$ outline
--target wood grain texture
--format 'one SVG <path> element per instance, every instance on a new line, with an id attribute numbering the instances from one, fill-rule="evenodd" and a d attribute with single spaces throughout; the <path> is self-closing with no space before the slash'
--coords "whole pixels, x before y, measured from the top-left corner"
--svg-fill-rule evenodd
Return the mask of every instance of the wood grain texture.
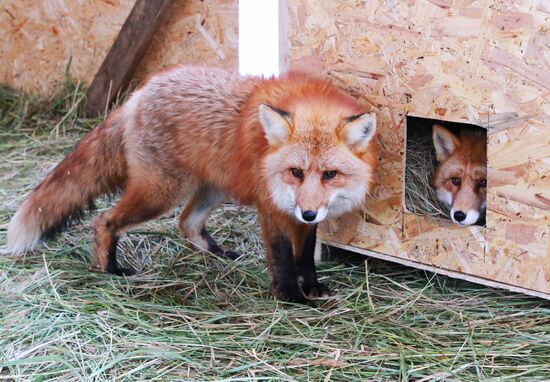
<path id="1" fill-rule="evenodd" d="M 149 1 L 145 0 L 137 0 L 111 48 L 89 88 L 87 95 L 87 110 L 90 115 L 97 115 L 103 113 L 106 108 L 119 93 L 123 89 L 128 85 L 135 71 L 160 25 L 168 14 L 174 1 L 168 0 Z"/>
<path id="2" fill-rule="evenodd" d="M 161 25 L 148 49 L 142 62 L 135 75 L 135 79 L 139 81 L 160 69 L 176 65 L 205 65 L 238 69 L 238 2 L 233 0 L 176 0 L 177 4 L 166 20 Z"/>
<path id="3" fill-rule="evenodd" d="M 84 2 L 37 1 L 31 0 L 3 0 L 0 15 L 0 33 L 3 37 L 0 46 L 0 82 L 15 88 L 46 96 L 54 93 L 58 83 L 62 82 L 66 67 L 71 60 L 70 74 L 77 79 L 90 83 L 114 41 L 133 5 L 133 0 L 115 0 L 111 1 L 91 0 Z"/>
<path id="4" fill-rule="evenodd" d="M 47 97 L 53 95 L 62 86 L 67 66 L 70 60 L 70 75 L 76 81 L 90 84 L 114 42 L 136 0 L 88 0 L 84 2 L 49 0 L 38 2 L 31 0 L 4 0 L 0 14 L 0 35 L 5 37 L 0 46 L 0 82 L 9 86 Z M 234 0 L 175 0 L 168 15 L 155 34 L 132 79 L 132 85 L 137 84 L 150 74 L 167 67 L 180 64 L 195 65 L 207 65 L 230 68 L 238 68 L 238 2 Z"/>
<path id="5" fill-rule="evenodd" d="M 550 39 L 550 12 L 535 1 L 525 0 L 506 2 L 495 0 L 422 1 L 288 0 L 290 68 L 317 73 L 327 77 L 361 99 L 377 113 L 379 124 L 379 170 L 377 176 L 377 186 L 361 211 L 325 223 L 320 226 L 321 240 L 382 254 L 414 264 L 422 264 L 454 275 L 459 274 L 482 283 L 540 292 L 539 296 L 550 296 L 550 104 L 548 100 L 550 57 L 546 44 Z M 405 115 L 477 124 L 488 127 L 488 214 L 486 227 L 458 227 L 451 222 L 406 213 L 403 208 L 404 140 Z"/>

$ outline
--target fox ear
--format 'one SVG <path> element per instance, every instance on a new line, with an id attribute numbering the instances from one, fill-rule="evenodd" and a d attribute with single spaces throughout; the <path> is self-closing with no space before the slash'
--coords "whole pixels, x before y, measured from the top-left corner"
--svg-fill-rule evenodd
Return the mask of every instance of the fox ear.
<path id="1" fill-rule="evenodd" d="M 367 146 L 373 137 L 376 131 L 376 113 L 365 113 L 348 118 L 343 128 L 343 137 L 347 145 L 354 150 L 362 150 Z"/>
<path id="2" fill-rule="evenodd" d="M 461 145 L 456 135 L 446 128 L 437 124 L 433 124 L 433 143 L 435 148 L 436 154 L 436 159 L 440 162 L 445 160 L 454 153 L 454 151 Z"/>
<path id="3" fill-rule="evenodd" d="M 285 144 L 287 141 L 290 131 L 289 119 L 290 113 L 262 104 L 259 107 L 259 117 L 266 137 L 270 146 L 275 146 Z"/>

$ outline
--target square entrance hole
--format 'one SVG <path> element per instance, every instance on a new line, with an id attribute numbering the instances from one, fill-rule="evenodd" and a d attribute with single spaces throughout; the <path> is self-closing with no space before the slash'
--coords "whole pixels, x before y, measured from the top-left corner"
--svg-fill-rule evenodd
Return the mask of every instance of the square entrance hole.
<path id="1" fill-rule="evenodd" d="M 450 208 L 438 200 L 437 194 L 433 184 L 434 173 L 439 164 L 436 155 L 436 151 L 433 140 L 433 125 L 440 125 L 459 139 L 463 135 L 475 136 L 486 152 L 487 144 L 487 130 L 480 126 L 469 124 L 417 117 L 406 116 L 406 145 L 405 168 L 404 207 L 406 212 L 451 221 Z M 485 219 L 479 219 L 476 224 L 485 226 Z M 486 170 L 486 161 L 484 165 Z"/>

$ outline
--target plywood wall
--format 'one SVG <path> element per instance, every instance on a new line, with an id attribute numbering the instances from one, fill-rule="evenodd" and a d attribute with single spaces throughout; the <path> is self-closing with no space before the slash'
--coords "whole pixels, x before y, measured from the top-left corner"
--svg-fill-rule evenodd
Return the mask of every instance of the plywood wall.
<path id="1" fill-rule="evenodd" d="M 136 76 L 139 79 L 164 67 L 182 64 L 220 66 L 238 69 L 238 0 L 192 0 L 187 2 L 179 0 L 166 23 L 161 26 L 147 52 Z"/>
<path id="2" fill-rule="evenodd" d="M 71 59 L 71 73 L 75 79 L 90 83 L 134 4 L 134 0 L 96 0 L 82 1 L 60 0 L 4 0 L 0 12 L 0 82 L 16 88 L 47 95 L 54 91 L 56 82 L 63 80 L 66 67 Z M 180 64 L 206 64 L 230 67 L 237 67 L 238 9 L 236 0 L 177 0 L 167 21 L 161 26 L 136 75 L 138 81 L 148 74 L 169 65 Z"/>
<path id="3" fill-rule="evenodd" d="M 322 236 L 325 241 L 371 251 L 414 263 L 476 277 L 478 281 L 489 280 L 544 293 L 550 298 L 550 67 L 550 8 L 545 0 L 501 0 L 368 0 L 288 0 L 290 68 L 314 72 L 328 77 L 353 94 L 378 113 L 379 121 L 380 166 L 375 190 L 362 211 L 324 224 Z M 452 223 L 406 213 L 403 208 L 405 119 L 406 115 L 488 125 L 489 186 L 487 227 L 458 227 Z"/>

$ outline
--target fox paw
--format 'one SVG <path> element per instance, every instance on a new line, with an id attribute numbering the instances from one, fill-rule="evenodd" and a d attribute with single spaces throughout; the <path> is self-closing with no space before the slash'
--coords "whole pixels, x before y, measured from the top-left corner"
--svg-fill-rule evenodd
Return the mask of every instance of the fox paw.
<path id="1" fill-rule="evenodd" d="M 330 297 L 331 295 L 330 289 L 325 285 L 321 283 L 317 283 L 310 286 L 302 286 L 303 291 L 305 295 L 309 298 Z"/>
<path id="2" fill-rule="evenodd" d="M 110 269 L 106 270 L 102 269 L 99 265 L 92 265 L 88 268 L 90 272 L 103 273 L 107 273 L 112 274 L 118 276 L 132 276 L 136 274 L 137 272 L 131 269 L 127 268 L 117 267 L 114 269 Z"/>
<path id="3" fill-rule="evenodd" d="M 132 276 L 137 274 L 137 272 L 136 271 L 129 268 L 128 268 L 118 267 L 113 274 L 117 275 L 118 276 Z"/>
<path id="4" fill-rule="evenodd" d="M 235 260 L 239 258 L 241 255 L 240 253 L 233 251 L 225 251 L 220 255 L 226 258 L 231 260 Z"/>
<path id="5" fill-rule="evenodd" d="M 283 301 L 296 303 L 300 303 L 304 304 L 308 302 L 307 298 L 305 296 L 301 290 L 296 284 L 295 286 L 284 284 L 286 285 L 281 285 L 273 284 L 271 289 L 273 294 L 276 299 Z"/>

